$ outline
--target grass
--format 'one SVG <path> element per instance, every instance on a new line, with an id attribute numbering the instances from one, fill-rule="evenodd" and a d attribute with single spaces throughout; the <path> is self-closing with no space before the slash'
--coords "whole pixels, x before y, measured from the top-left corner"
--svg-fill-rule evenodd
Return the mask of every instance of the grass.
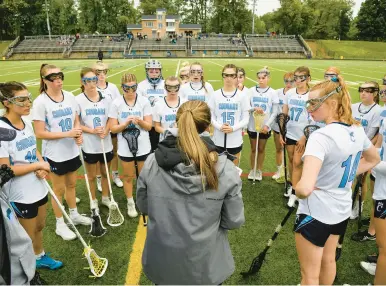
<path id="1" fill-rule="evenodd" d="M 258 275 L 244 280 L 239 273 L 248 269 L 252 259 L 263 250 L 267 241 L 272 235 L 276 226 L 283 218 L 287 211 L 283 195 L 283 185 L 276 184 L 270 178 L 266 177 L 254 186 L 247 179 L 243 183 L 243 198 L 245 205 L 246 223 L 241 229 L 229 232 L 229 238 L 236 265 L 236 271 L 224 284 L 296 284 L 300 282 L 300 274 L 292 229 L 295 216 L 292 216 L 273 245 L 261 270 Z M 103 278 L 94 280 L 87 277 L 92 273 L 82 268 L 87 266 L 86 260 L 82 259 L 82 247 L 79 241 L 65 242 L 55 235 L 55 221 L 51 208 L 48 208 L 47 225 L 44 234 L 45 251 L 52 252 L 52 256 L 65 262 L 65 267 L 56 271 L 42 270 L 42 276 L 51 284 L 125 284 L 126 273 L 138 223 L 138 219 L 129 219 L 126 214 L 124 224 L 116 228 L 109 227 L 106 222 L 108 209 L 100 205 L 102 220 L 109 233 L 100 239 L 91 238 L 87 233 L 89 227 L 79 226 L 80 232 L 100 256 L 109 258 L 109 267 Z M 306 65 L 311 69 L 312 78 L 314 82 L 321 80 L 325 69 L 329 66 L 334 65 L 339 67 L 348 83 L 350 92 L 354 102 L 358 100 L 357 88 L 360 83 L 369 80 L 380 80 L 386 71 L 386 62 L 349 61 L 271 60 L 200 59 L 204 66 L 206 79 L 217 89 L 221 86 L 221 67 L 227 63 L 232 63 L 245 68 L 248 78 L 245 83 L 248 87 L 254 86 L 255 72 L 267 64 L 271 70 L 271 87 L 276 88 L 282 87 L 282 76 L 285 71 L 294 70 L 297 66 Z M 342 257 L 338 264 L 338 284 L 365 284 L 373 280 L 371 276 L 360 270 L 359 263 L 368 254 L 375 252 L 375 242 L 358 243 L 351 241 L 348 237 L 357 230 L 355 222 L 350 222 Z M 40 61 L 0 62 L 0 82 L 12 80 L 25 82 L 35 98 L 38 94 Z M 50 61 L 61 67 L 65 74 L 64 89 L 70 91 L 77 95 L 79 91 L 79 69 L 84 66 L 91 65 L 93 61 L 84 60 Z M 145 60 L 107 60 L 111 67 L 109 81 L 118 84 L 123 71 L 135 73 L 140 81 L 145 78 L 144 69 Z M 89 214 L 89 203 L 84 181 L 80 179 L 77 183 L 77 194 L 82 200 L 78 207 L 81 213 Z M 267 148 L 264 172 L 273 172 L 275 168 L 273 139 L 270 139 Z M 249 139 L 245 135 L 241 166 L 245 174 L 249 171 Z M 168 60 L 162 60 L 164 77 L 175 74 L 179 59 Z M 125 196 L 122 189 L 114 188 L 114 196 L 124 214 L 126 210 Z M 152 284 L 142 273 L 139 284 Z M 369 203 L 364 210 L 369 215 Z M 78 174 L 82 174 L 81 168 Z"/>
<path id="2" fill-rule="evenodd" d="M 9 45 L 12 41 L 0 41 L 0 56 Z"/>

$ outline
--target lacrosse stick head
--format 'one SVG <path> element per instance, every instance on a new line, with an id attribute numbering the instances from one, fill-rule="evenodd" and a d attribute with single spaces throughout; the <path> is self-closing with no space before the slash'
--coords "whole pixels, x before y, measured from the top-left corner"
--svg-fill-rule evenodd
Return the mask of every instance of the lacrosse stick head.
<path id="1" fill-rule="evenodd" d="M 91 236 L 96 237 L 100 237 L 104 235 L 107 231 L 105 227 L 103 225 L 99 213 L 98 215 L 98 211 L 96 209 L 92 209 L 91 212 L 91 216 L 92 222 L 91 227 L 89 232 Z"/>
<path id="2" fill-rule="evenodd" d="M 90 269 L 90 270 L 94 276 L 95 277 L 102 277 L 106 271 L 106 270 L 108 266 L 108 261 L 106 258 L 102 258 L 98 256 L 96 252 L 90 247 L 86 247 L 84 250 L 84 254 L 88 262 Z"/>
<path id="3" fill-rule="evenodd" d="M 122 214 L 119 209 L 118 204 L 114 201 L 112 201 L 109 206 L 109 215 L 107 221 L 107 222 L 109 225 L 114 227 L 122 225 L 124 221 L 124 218 Z"/>
<path id="4" fill-rule="evenodd" d="M 320 128 L 318 125 L 307 125 L 304 129 L 303 131 L 306 138 L 308 141 L 309 136 L 315 131 Z"/>
<path id="5" fill-rule="evenodd" d="M 253 111 L 253 115 L 255 124 L 255 129 L 258 134 L 261 130 L 262 129 L 265 117 L 265 114 L 263 113 L 258 113 L 255 111 L 254 113 Z"/>
<path id="6" fill-rule="evenodd" d="M 140 134 L 140 130 L 139 129 L 134 127 L 135 128 L 127 128 L 122 131 L 122 135 L 127 142 L 131 153 L 134 155 L 138 152 L 138 138 Z"/>
<path id="7" fill-rule="evenodd" d="M 15 175 L 11 168 L 8 165 L 4 164 L 0 166 L 0 187 L 1 187 L 14 177 L 15 177 Z"/>
<path id="8" fill-rule="evenodd" d="M 285 139 L 287 131 L 287 127 L 286 126 L 288 122 L 290 119 L 288 115 L 284 113 L 281 113 L 277 115 L 276 119 L 276 123 L 277 123 L 279 127 L 280 133 L 282 135 L 283 139 Z"/>
<path id="9" fill-rule="evenodd" d="M 267 252 L 263 252 L 259 254 L 260 255 L 254 258 L 248 271 L 246 272 L 241 272 L 241 275 L 245 278 L 257 273 L 260 269 L 262 266 L 265 257 L 265 253 Z"/>

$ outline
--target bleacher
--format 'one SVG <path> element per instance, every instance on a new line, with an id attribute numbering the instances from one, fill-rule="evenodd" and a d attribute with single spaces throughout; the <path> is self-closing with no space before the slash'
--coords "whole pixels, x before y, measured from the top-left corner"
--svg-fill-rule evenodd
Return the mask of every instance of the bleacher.
<path id="1" fill-rule="evenodd" d="M 73 39 L 68 38 L 64 38 L 64 36 L 59 36 L 55 35 L 51 37 L 51 41 L 48 36 L 27 37 L 12 49 L 14 54 L 27 53 L 60 53 L 64 52 L 66 48 L 72 44 Z"/>
<path id="2" fill-rule="evenodd" d="M 253 52 L 274 52 L 297 53 L 304 53 L 305 51 L 304 47 L 301 45 L 296 36 L 291 35 L 287 36 L 273 36 L 275 37 L 264 35 L 253 35 L 247 34 L 245 39 L 249 50 Z"/>
<path id="3" fill-rule="evenodd" d="M 197 37 L 191 39 L 192 51 L 246 51 L 246 48 L 241 38 L 237 38 L 237 34 L 221 34 L 217 35 L 208 35 L 208 38 L 204 35 Z M 233 44 L 231 38 L 235 39 Z"/>
<path id="4" fill-rule="evenodd" d="M 133 41 L 130 49 L 130 53 L 134 53 L 148 51 L 185 51 L 186 49 L 186 45 L 185 38 L 176 39 L 178 40 L 175 44 L 171 43 L 169 38 L 162 39 L 159 41 L 154 40 L 156 39 L 151 39 L 147 38 L 149 39 L 141 39 L 143 40 L 135 39 Z"/>
<path id="5" fill-rule="evenodd" d="M 91 35 L 82 35 L 75 43 L 72 47 L 72 52 L 95 52 L 101 50 L 105 52 L 124 52 L 128 46 L 129 42 L 127 38 L 117 34 L 118 35 L 97 35 L 99 36 Z"/>

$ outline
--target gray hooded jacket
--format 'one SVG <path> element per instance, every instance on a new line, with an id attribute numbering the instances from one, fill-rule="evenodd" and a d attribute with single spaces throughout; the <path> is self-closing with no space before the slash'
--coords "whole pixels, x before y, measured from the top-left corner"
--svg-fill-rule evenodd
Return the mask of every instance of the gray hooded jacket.
<path id="1" fill-rule="evenodd" d="M 137 183 L 137 203 L 139 210 L 149 216 L 149 220 L 147 228 L 147 236 L 142 258 L 143 269 L 148 278 L 156 284 L 220 284 L 234 272 L 234 262 L 227 236 L 228 230 L 239 228 L 244 222 L 244 207 L 241 194 L 242 182 L 234 165 L 225 155 L 220 155 L 216 166 L 219 180 L 219 186 L 218 191 L 208 190 L 203 191 L 201 178 L 193 164 L 187 166 L 183 163 L 186 158 L 176 147 L 177 130 L 172 130 L 160 144 L 156 152 L 148 157 L 142 170 Z M 208 138 L 202 138 L 210 151 L 214 151 L 215 147 L 212 141 Z"/>

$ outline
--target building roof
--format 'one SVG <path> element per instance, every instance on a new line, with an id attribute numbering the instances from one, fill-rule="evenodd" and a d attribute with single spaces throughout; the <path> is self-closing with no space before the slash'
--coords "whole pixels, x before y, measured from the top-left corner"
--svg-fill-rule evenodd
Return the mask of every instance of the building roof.
<path id="1" fill-rule="evenodd" d="M 127 29 L 142 29 L 142 25 L 140 24 L 128 24 L 127 27 Z"/>
<path id="2" fill-rule="evenodd" d="M 199 24 L 179 24 L 179 28 L 186 29 L 201 29 L 201 25 Z"/>
<path id="3" fill-rule="evenodd" d="M 143 20 L 156 20 L 156 18 L 157 20 L 156 15 L 142 15 L 141 18 Z"/>
<path id="4" fill-rule="evenodd" d="M 158 8 L 156 9 L 157 13 L 158 11 L 162 12 L 160 11 L 165 12 L 166 12 L 166 8 Z"/>
<path id="5" fill-rule="evenodd" d="M 172 19 L 179 20 L 180 16 L 178 15 L 166 15 L 166 19 Z"/>

